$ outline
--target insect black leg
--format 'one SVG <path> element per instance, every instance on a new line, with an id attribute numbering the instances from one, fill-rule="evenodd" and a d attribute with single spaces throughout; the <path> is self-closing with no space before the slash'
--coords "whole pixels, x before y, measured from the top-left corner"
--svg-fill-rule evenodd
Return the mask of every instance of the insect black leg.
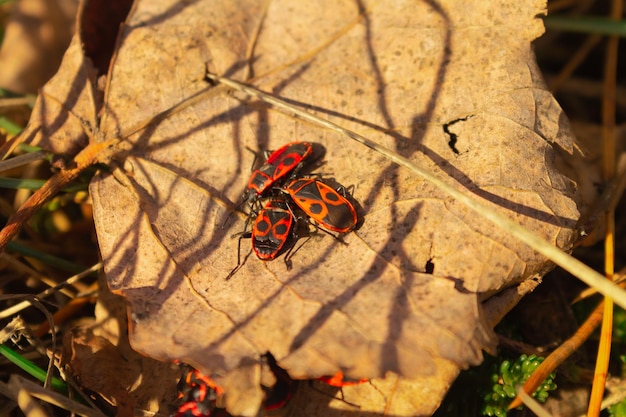
<path id="1" fill-rule="evenodd" d="M 243 232 L 239 234 L 237 254 L 237 258 L 238 260 L 237 264 L 224 280 L 229 280 L 245 263 L 252 252 L 252 249 L 247 253 L 242 263 L 241 260 L 241 240 L 244 238 L 249 238 L 252 234 L 249 232 Z M 234 235 L 231 237 L 235 237 L 238 235 Z"/>
<path id="2" fill-rule="evenodd" d="M 341 397 L 342 398 L 337 398 L 329 393 L 321 389 L 316 387 L 314 383 L 316 381 L 314 380 L 310 380 L 309 383 L 310 388 L 315 391 L 325 396 L 331 397 L 331 398 L 340 400 L 341 401 L 347 405 L 350 406 L 360 409 L 362 407 L 361 406 L 350 402 L 346 400 L 345 400 L 343 391 L 342 387 L 334 387 L 332 388 L 337 388 L 340 393 Z"/>
<path id="3" fill-rule="evenodd" d="M 254 155 L 254 158 L 250 168 L 251 173 L 252 172 L 256 163 L 258 156 L 258 152 L 254 150 L 247 146 L 246 145 L 246 149 Z"/>
<path id="4" fill-rule="evenodd" d="M 346 198 L 353 195 L 355 190 L 355 186 L 354 184 L 347 187 L 341 186 L 337 187 L 336 191 L 341 194 L 344 198 Z"/>
<path id="5" fill-rule="evenodd" d="M 343 240 L 341 235 L 339 236 L 336 235 L 322 228 L 318 227 L 315 223 L 308 219 L 308 223 L 313 226 L 316 230 L 321 231 L 327 234 L 332 237 L 338 242 L 344 245 L 349 245 L 348 243 Z"/>
<path id="6" fill-rule="evenodd" d="M 244 205 L 247 200 L 244 194 L 242 201 L 237 204 L 232 211 L 230 211 L 223 223 L 222 222 L 221 228 L 224 228 L 227 222 L 233 214 L 236 211 L 240 211 L 241 207 Z"/>
<path id="7" fill-rule="evenodd" d="M 295 244 L 289 248 L 287 252 L 285 253 L 284 262 L 286 266 L 287 270 L 291 270 L 293 266 L 292 263 L 292 257 L 296 254 L 298 250 L 304 246 L 311 238 L 311 236 L 308 236 L 303 242 L 299 244 Z"/>

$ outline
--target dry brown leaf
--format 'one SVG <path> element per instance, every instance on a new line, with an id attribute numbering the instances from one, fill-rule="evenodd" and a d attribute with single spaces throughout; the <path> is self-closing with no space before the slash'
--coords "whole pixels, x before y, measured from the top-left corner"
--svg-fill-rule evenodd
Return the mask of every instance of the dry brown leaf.
<path id="1" fill-rule="evenodd" d="M 96 70 L 92 66 L 89 60 L 85 58 L 79 37 L 75 36 L 67 50 L 58 72 L 42 89 L 33 110 L 29 124 L 23 133 L 29 143 L 60 154 L 65 153 L 69 154 L 76 153 L 86 145 L 85 122 L 96 125 L 96 116 L 99 100 L 96 91 Z"/>
<path id="2" fill-rule="evenodd" d="M 76 327 L 64 334 L 64 364 L 75 379 L 80 382 L 82 387 L 97 393 L 117 408 L 117 415 L 121 416 L 160 415 L 164 416 L 172 414 L 171 405 L 175 402 L 177 381 L 180 376 L 180 370 L 175 366 L 144 357 L 131 349 L 127 337 L 125 303 L 122 297 L 116 296 L 103 290 L 96 305 L 95 322 Z"/>
<path id="3" fill-rule="evenodd" d="M 335 133 L 279 113 L 260 103 L 243 103 L 229 96 L 216 96 L 200 102 L 130 137 L 125 137 L 110 161 L 113 173 L 103 172 L 92 182 L 96 227 L 110 287 L 130 301 L 132 347 L 150 356 L 166 360 L 180 358 L 215 376 L 225 387 L 229 412 L 253 416 L 260 406 L 261 355 L 270 352 L 294 379 L 314 378 L 341 370 L 351 378 L 380 378 L 392 372 L 403 376 L 403 390 L 387 379 L 376 382 L 385 401 L 357 400 L 362 410 L 399 415 L 426 415 L 433 412 L 458 369 L 482 362 L 482 349 L 493 348 L 494 340 L 480 308 L 486 295 L 544 273 L 552 267 L 545 259 L 428 184 L 369 150 Z M 229 2 L 137 2 L 128 19 L 111 72 L 98 134 L 110 140 L 207 86 L 203 80 L 206 62 L 218 73 L 243 80 L 250 69 L 258 87 L 312 108 L 321 115 L 399 152 L 563 249 L 571 247 L 578 213 L 575 185 L 555 168 L 555 160 L 574 148 L 567 121 L 553 97 L 545 89 L 529 45 L 542 31 L 543 2 L 462 3 L 458 2 L 268 2 L 266 13 L 259 1 Z M 345 237 L 346 246 L 320 232 L 295 253 L 290 271 L 280 259 L 265 264 L 252 256 L 229 282 L 224 279 L 237 263 L 237 240 L 229 237 L 243 228 L 243 216 L 229 216 L 241 197 L 253 158 L 244 148 L 274 149 L 294 139 L 320 143 L 326 150 L 324 174 L 347 186 L 355 185 L 353 196 L 362 206 L 363 227 Z M 65 58 L 69 77 L 88 80 L 76 40 Z M 71 111 L 96 125 L 88 104 L 82 112 L 72 101 Z M 73 92 L 47 92 L 64 103 Z M 78 142 L 70 142 L 54 149 L 72 149 Z M 43 109 L 40 120 L 50 119 Z"/>

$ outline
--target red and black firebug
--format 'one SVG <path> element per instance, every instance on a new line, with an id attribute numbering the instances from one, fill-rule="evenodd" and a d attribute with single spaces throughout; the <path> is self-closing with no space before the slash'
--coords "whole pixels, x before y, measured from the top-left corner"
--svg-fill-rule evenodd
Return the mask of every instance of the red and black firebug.
<path id="1" fill-rule="evenodd" d="M 284 187 L 284 191 L 289 194 L 294 203 L 307 215 L 322 227 L 328 230 L 340 233 L 346 233 L 352 230 L 356 227 L 358 218 L 356 211 L 351 202 L 330 186 L 320 180 L 313 178 L 298 178 L 291 181 Z"/>
<path id="2" fill-rule="evenodd" d="M 244 201 L 248 201 L 251 205 L 274 186 L 278 185 L 281 181 L 291 176 L 295 176 L 303 165 L 306 159 L 310 157 L 313 152 L 313 148 L 311 144 L 307 142 L 291 142 L 272 152 L 270 154 L 264 164 L 258 169 L 253 172 L 249 180 L 243 196 Z"/>

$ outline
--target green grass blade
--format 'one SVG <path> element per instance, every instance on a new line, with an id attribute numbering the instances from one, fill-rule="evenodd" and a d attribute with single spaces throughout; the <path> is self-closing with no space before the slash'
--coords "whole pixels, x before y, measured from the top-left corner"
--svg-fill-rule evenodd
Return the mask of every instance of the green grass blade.
<path id="1" fill-rule="evenodd" d="M 543 19 L 548 30 L 557 30 L 584 33 L 626 37 L 626 21 L 622 20 L 616 21 L 601 17 L 584 17 L 548 16 Z"/>
<path id="2" fill-rule="evenodd" d="M 4 356 L 8 360 L 35 378 L 42 382 L 46 381 L 46 372 L 32 362 L 26 359 L 5 345 L 0 345 L 0 354 Z M 63 380 L 52 376 L 51 381 L 51 385 L 54 390 L 66 394 L 68 391 L 67 386 Z"/>
<path id="3" fill-rule="evenodd" d="M 9 119 L 4 116 L 0 116 L 0 129 L 5 130 L 8 134 L 12 135 L 16 135 L 21 132 L 23 128 Z"/>
<path id="4" fill-rule="evenodd" d="M 46 181 L 41 179 L 25 179 L 4 177 L 0 177 L 0 188 L 18 189 L 22 189 L 37 190 L 41 188 Z M 64 192 L 73 193 L 71 192 L 85 191 L 87 188 L 87 184 L 79 183 L 68 186 L 63 189 Z"/>
<path id="5" fill-rule="evenodd" d="M 59 269 L 73 273 L 78 273 L 86 269 L 85 267 L 55 256 L 21 244 L 14 241 L 10 241 L 7 246 L 7 251 L 11 251 L 18 254 L 39 260 L 41 262 Z"/>

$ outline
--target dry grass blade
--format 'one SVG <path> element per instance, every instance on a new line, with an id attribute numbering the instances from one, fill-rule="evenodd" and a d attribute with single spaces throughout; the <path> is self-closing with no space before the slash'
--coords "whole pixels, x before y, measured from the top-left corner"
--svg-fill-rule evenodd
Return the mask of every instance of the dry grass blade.
<path id="1" fill-rule="evenodd" d="M 607 381 L 607 390 L 611 392 L 605 398 L 602 402 L 601 407 L 602 410 L 606 409 L 623 401 L 626 399 L 626 381 L 621 379 L 617 381 L 611 380 Z"/>
<path id="2" fill-rule="evenodd" d="M 138 2 L 124 26 L 107 81 L 103 106 L 73 106 L 51 87 L 47 93 L 59 98 L 60 118 L 86 121 L 75 128 L 85 148 L 85 131 L 91 142 L 118 141 L 92 161 L 110 163 L 112 170 L 100 170 L 91 184 L 97 232 L 110 288 L 128 298 L 132 344 L 147 355 L 164 360 L 182 358 L 211 373 L 232 374 L 228 394 L 241 400 L 228 411 L 257 413 L 260 402 L 258 354 L 271 351 L 283 369 L 302 379 L 345 369 L 374 378 L 396 370 L 407 379 L 424 371 L 434 377 L 420 380 L 430 390 L 410 389 L 403 379 L 393 386 L 383 413 L 396 415 L 417 402 L 421 410 L 436 408 L 438 393 L 445 391 L 458 368 L 482 361 L 482 350 L 491 347 L 491 328 L 481 320 L 481 294 L 503 289 L 502 269 L 515 284 L 554 267 L 546 258 L 478 217 L 454 200 L 488 204 L 566 251 L 576 239 L 577 198 L 567 179 L 543 157 L 558 146 L 571 152 L 569 128 L 560 122 L 562 114 L 532 65 L 528 42 L 541 32 L 536 8 L 521 10 L 514 22 L 477 20 L 454 4 L 416 3 L 432 16 L 407 22 L 405 14 L 387 15 L 383 2 L 346 2 L 329 30 L 318 30 L 323 18 L 303 22 L 283 16 L 280 4 L 269 2 L 236 4 L 227 14 L 238 18 L 228 24 L 218 6 L 203 14 L 189 4 L 159 9 L 160 2 Z M 362 205 L 363 226 L 349 236 L 351 250 L 340 253 L 325 239 L 307 245 L 288 272 L 280 262 L 249 262 L 235 281 L 223 281 L 234 255 L 228 229 L 216 227 L 235 204 L 248 163 L 244 148 L 273 149 L 292 136 L 317 143 L 326 150 L 326 162 L 341 183 L 360 185 L 355 200 Z M 204 101 L 203 92 L 190 110 L 175 116 L 181 99 L 205 88 L 203 63 L 238 80 L 265 73 L 254 81 L 295 102 L 307 102 L 351 130 L 340 131 L 419 175 L 407 173 L 377 154 L 316 126 L 339 130 L 338 125 L 308 124 L 266 112 L 268 106 L 247 106 L 222 98 Z M 489 47 L 484 48 L 485 61 L 494 67 L 468 84 L 460 81 L 477 60 L 476 49 L 452 41 L 459 32 L 475 32 L 479 40 L 499 38 L 490 34 L 512 25 L 531 29 L 510 48 L 500 41 L 503 52 L 516 51 L 494 66 Z M 487 159 L 497 168 L 515 166 L 528 175 L 492 177 L 493 169 L 471 170 Z M 89 344 L 105 342 L 74 336 L 74 347 L 90 358 Z M 483 268 L 498 264 L 490 254 L 501 249 L 506 266 L 487 275 Z M 461 257 L 478 265 L 456 273 L 452 267 Z M 477 197 L 497 189 L 500 201 Z M 351 262 L 363 266 L 362 271 L 342 271 Z M 401 39 L 424 39 L 408 49 Z M 533 159 L 518 155 L 517 146 L 527 148 Z M 388 149 L 402 149 L 402 143 L 410 147 L 399 157 Z M 477 193 L 454 194 L 446 185 Z M 447 130 L 449 122 L 458 117 L 465 121 Z M 195 16 L 203 16 L 197 31 L 191 24 Z M 445 146 L 458 133 L 459 146 Z M 421 178 L 437 183 L 452 199 Z M 358 51 L 358 61 L 340 51 Z M 446 228 L 464 231 L 452 239 Z M 301 311 L 295 321 L 284 312 Z M 417 336 L 430 335 L 422 348 Z M 314 51 L 294 61 L 300 50 Z M 381 403 L 372 401 L 371 410 L 381 410 Z M 426 415 L 429 411 L 412 411 L 409 415 Z M 416 97 L 401 101 L 409 90 Z M 439 216 L 447 208 L 450 221 Z M 152 20 L 146 8 L 158 11 Z M 433 162 L 431 172 L 419 170 Z M 459 248 L 448 247 L 448 242 L 459 242 Z M 423 391 L 429 398 L 414 400 Z M 473 257 L 474 248 L 486 256 Z M 436 274 L 427 268 L 437 262 Z M 422 236 L 432 229 L 438 236 Z M 211 88 L 213 94 L 227 88 Z M 328 42 L 321 42 L 338 29 Z"/>
<path id="3" fill-rule="evenodd" d="M 366 146 L 383 155 L 393 162 L 410 170 L 433 184 L 443 191 L 480 215 L 516 237 L 550 259 L 555 263 L 601 293 L 614 299 L 621 307 L 626 308 L 626 292 L 588 266 L 510 220 L 490 210 L 483 204 L 469 196 L 458 191 L 440 179 L 400 155 L 371 141 L 363 136 L 294 106 L 278 98 L 263 92 L 255 88 L 230 79 L 211 74 L 207 74 L 208 78 L 271 104 L 283 111 L 294 114 L 302 119 L 323 127 L 333 130 Z"/>
<path id="4" fill-rule="evenodd" d="M 102 268 L 102 263 L 98 263 L 84 271 L 69 278 L 63 282 L 40 293 L 35 296 L 37 298 L 44 298 L 64 287 L 72 284 L 97 271 Z M 31 301 L 23 301 L 12 306 L 0 312 L 0 318 L 5 318 L 10 317 L 27 307 L 31 305 Z"/>
<path id="5" fill-rule="evenodd" d="M 49 154 L 44 151 L 39 151 L 35 152 L 29 153 L 23 155 L 17 156 L 0 162 L 0 172 L 1 172 L 13 169 L 32 162 L 46 158 Z"/>
<path id="6" fill-rule="evenodd" d="M 551 417 L 551 414 L 542 407 L 539 402 L 524 392 L 521 388 L 518 392 L 518 396 L 521 397 L 524 403 L 536 416 L 541 417 Z"/>
<path id="7" fill-rule="evenodd" d="M 9 381 L 9 388 L 11 388 L 17 401 L 20 402 L 19 395 L 26 395 L 34 397 L 84 417 L 104 417 L 105 415 L 101 412 L 92 408 L 87 407 L 51 390 L 42 387 L 28 380 L 17 375 L 12 375 Z M 21 408 L 26 411 L 27 409 Z"/>
<path id="8" fill-rule="evenodd" d="M 617 148 L 615 118 L 615 95 L 617 75 L 617 65 L 619 38 L 615 35 L 608 39 L 604 72 L 604 81 L 602 115 L 603 127 L 602 131 L 603 157 L 603 175 L 605 182 L 614 178 L 616 170 L 616 152 Z M 603 320 L 591 394 L 587 414 L 590 417 L 599 415 L 605 387 L 610 357 L 613 326 L 613 299 L 605 295 Z M 613 210 L 607 210 L 605 217 L 606 234 L 604 244 L 605 250 L 604 254 L 605 258 L 604 267 L 606 279 L 614 281 L 615 257 L 615 215 Z M 619 20 L 622 14 L 623 2 L 619 0 L 613 0 L 611 11 L 611 19 Z"/>
<path id="9" fill-rule="evenodd" d="M 523 391 L 528 394 L 535 392 L 543 381 L 565 361 L 569 357 L 580 348 L 580 347 L 591 335 L 597 328 L 603 320 L 604 306 L 604 301 L 601 301 L 596 307 L 586 320 L 570 338 L 563 343 L 546 358 L 526 382 L 523 387 Z M 521 398 L 517 397 L 509 404 L 509 409 L 514 409 L 522 404 Z M 573 302 L 575 302 L 592 295 L 596 293 L 596 290 L 590 289 L 594 291 L 586 291 Z M 623 288 L 626 283 L 622 281 L 618 284 Z M 623 268 L 618 275 L 623 275 L 625 270 Z M 603 408 L 606 408 L 603 403 Z"/>
<path id="10" fill-rule="evenodd" d="M 74 159 L 75 167 L 60 172 L 51 177 L 47 182 L 28 199 L 8 221 L 4 228 L 0 232 L 0 252 L 3 251 L 10 240 L 17 235 L 26 221 L 55 195 L 61 190 L 78 178 L 79 175 L 88 167 L 95 163 L 101 152 L 110 146 L 112 142 L 106 141 L 92 144 L 79 153 Z"/>
<path id="11" fill-rule="evenodd" d="M 601 302 L 595 309 L 587 319 L 579 328 L 574 335 L 567 340 L 551 353 L 539 366 L 528 379 L 522 388 L 523 392 L 527 394 L 535 392 L 540 385 L 548 376 L 553 371 L 561 364 L 584 343 L 595 330 L 602 320 L 604 307 L 604 302 Z M 509 406 L 509 410 L 517 407 L 522 404 L 522 400 L 518 395 Z"/>
<path id="12" fill-rule="evenodd" d="M 19 389 L 17 396 L 17 403 L 20 409 L 24 412 L 30 417 L 46 417 L 50 416 L 41 406 L 29 392 L 24 389 Z"/>

